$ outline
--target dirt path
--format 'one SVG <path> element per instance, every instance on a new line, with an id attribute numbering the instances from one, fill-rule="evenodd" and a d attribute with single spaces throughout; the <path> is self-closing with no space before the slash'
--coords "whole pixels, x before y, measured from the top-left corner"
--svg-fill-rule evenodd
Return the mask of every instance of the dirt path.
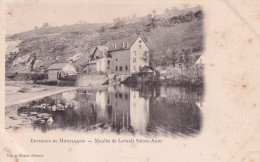
<path id="1" fill-rule="evenodd" d="M 23 88 L 25 87 L 10 86 L 6 86 L 5 89 L 5 106 L 9 106 L 17 104 L 19 104 L 27 102 L 38 99 L 54 94 L 78 88 L 79 87 L 65 87 L 49 86 L 45 86 L 29 87 Z"/>

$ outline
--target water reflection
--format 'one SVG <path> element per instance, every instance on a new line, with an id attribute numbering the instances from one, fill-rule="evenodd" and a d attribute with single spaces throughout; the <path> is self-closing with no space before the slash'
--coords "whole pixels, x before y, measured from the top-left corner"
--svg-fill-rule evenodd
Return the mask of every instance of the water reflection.
<path id="1" fill-rule="evenodd" d="M 111 132 L 150 135 L 194 135 L 200 132 L 201 128 L 201 112 L 196 104 L 198 103 L 202 104 L 202 89 L 191 89 L 183 87 L 150 86 L 142 85 L 137 85 L 130 87 L 123 85 L 118 85 L 95 89 L 80 89 L 73 91 L 66 92 L 46 97 L 38 101 L 31 102 L 31 103 L 18 109 L 18 115 L 22 116 L 28 120 L 32 121 L 32 124 L 35 129 L 40 129 L 43 131 L 47 131 L 51 129 L 69 129 L 83 131 L 99 130 L 103 132 Z"/>

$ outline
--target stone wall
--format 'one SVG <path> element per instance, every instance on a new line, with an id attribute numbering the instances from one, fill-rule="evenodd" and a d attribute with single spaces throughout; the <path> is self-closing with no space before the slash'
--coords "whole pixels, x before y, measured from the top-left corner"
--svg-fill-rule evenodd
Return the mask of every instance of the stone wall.
<path id="1" fill-rule="evenodd" d="M 78 78 L 76 85 L 77 86 L 81 86 L 79 87 L 84 86 L 82 87 L 86 86 L 97 85 L 101 85 L 109 78 L 105 75 L 79 75 Z"/>

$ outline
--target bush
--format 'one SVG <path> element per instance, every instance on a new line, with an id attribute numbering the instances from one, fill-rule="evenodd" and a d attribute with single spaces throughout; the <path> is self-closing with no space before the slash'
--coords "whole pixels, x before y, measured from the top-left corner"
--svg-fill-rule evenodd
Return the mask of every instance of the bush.
<path id="1" fill-rule="evenodd" d="M 13 78 L 14 78 L 19 74 L 15 73 L 6 73 L 6 77 L 10 79 Z"/>
<path id="2" fill-rule="evenodd" d="M 27 80 L 31 80 L 32 79 L 32 75 L 34 74 L 30 73 L 20 73 L 14 72 L 16 73 L 6 73 L 5 76 L 10 79 L 13 80 L 18 81 L 23 80 L 23 81 Z"/>
<path id="3" fill-rule="evenodd" d="M 37 80 L 34 82 L 35 84 L 46 85 L 56 85 L 59 83 L 56 81 L 47 81 L 47 79 L 42 79 L 44 80 Z"/>
<path id="4" fill-rule="evenodd" d="M 37 80 L 41 80 L 49 78 L 47 77 L 49 76 L 45 73 L 37 73 L 33 74 L 31 79 L 35 81 Z"/>
<path id="5" fill-rule="evenodd" d="M 184 71 L 182 71 L 179 73 L 169 73 L 165 76 L 166 78 L 162 80 L 161 81 L 162 84 L 171 84 L 175 85 L 192 86 L 203 86 L 204 82 L 204 70 L 203 66 L 194 66 L 196 67 L 192 67 Z"/>
<path id="6" fill-rule="evenodd" d="M 77 75 L 69 75 L 65 76 L 63 76 L 63 77 L 59 79 L 62 81 L 76 81 L 77 79 Z"/>
<path id="7" fill-rule="evenodd" d="M 76 82 L 74 81 L 66 81 L 62 80 L 58 82 L 58 85 L 61 86 L 75 86 Z"/>

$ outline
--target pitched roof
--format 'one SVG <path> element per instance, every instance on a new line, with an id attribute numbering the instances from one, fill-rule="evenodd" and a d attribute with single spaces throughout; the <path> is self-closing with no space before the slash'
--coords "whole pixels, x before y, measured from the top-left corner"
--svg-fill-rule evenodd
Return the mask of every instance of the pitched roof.
<path id="1" fill-rule="evenodd" d="M 200 60 L 202 60 L 202 62 L 205 57 L 204 55 L 199 55 L 201 56 L 197 56 L 196 58 L 195 65 L 197 62 L 198 64 Z"/>
<path id="2" fill-rule="evenodd" d="M 108 52 L 107 54 L 108 48 L 109 47 L 102 45 L 104 46 L 96 46 L 95 50 L 93 52 L 90 57 L 92 58 L 96 55 L 96 51 L 99 50 L 101 53 L 101 57 L 109 57 Z M 99 55 L 98 57 L 100 57 Z"/>
<path id="3" fill-rule="evenodd" d="M 123 50 L 130 49 L 130 48 L 135 42 L 139 37 L 140 36 L 132 36 L 130 37 L 129 37 L 117 40 L 110 41 L 105 44 L 105 46 L 109 47 L 108 48 L 109 53 L 110 52 L 119 50 Z M 125 45 L 125 47 L 123 47 L 123 42 Z M 116 45 L 116 50 L 115 47 L 115 43 Z M 127 43 L 127 48 L 126 46 Z"/>
<path id="4" fill-rule="evenodd" d="M 95 59 L 97 60 L 93 60 L 85 64 L 87 65 L 91 64 L 95 64 L 101 59 Z"/>
<path id="5" fill-rule="evenodd" d="M 47 70 L 57 70 L 62 69 L 70 63 L 54 63 L 56 64 L 52 64 Z"/>
<path id="6" fill-rule="evenodd" d="M 108 47 L 106 46 L 97 46 L 97 50 L 98 49 L 101 51 L 107 51 L 108 49 Z"/>

